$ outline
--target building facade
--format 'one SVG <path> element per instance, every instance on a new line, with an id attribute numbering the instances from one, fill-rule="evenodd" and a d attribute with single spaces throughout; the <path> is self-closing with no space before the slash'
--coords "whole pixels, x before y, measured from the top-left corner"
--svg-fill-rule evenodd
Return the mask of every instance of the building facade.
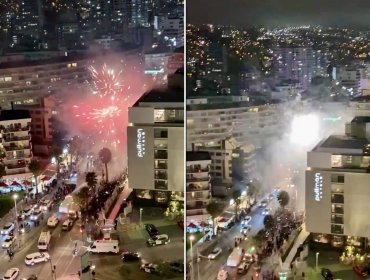
<path id="1" fill-rule="evenodd" d="M 206 210 L 206 206 L 211 198 L 210 170 L 211 164 L 211 158 L 208 152 L 202 152 L 187 152 L 186 155 L 186 211 L 187 223 L 199 223 L 203 221 L 206 222 L 210 217 Z"/>
<path id="2" fill-rule="evenodd" d="M 31 178 L 33 174 L 28 170 L 28 165 L 32 158 L 32 148 L 30 130 L 31 117 L 28 111 L 24 110 L 4 110 L 0 112 L 1 148 L 1 160 L 5 167 L 6 175 L 2 178 L 11 180 Z"/>
<path id="3" fill-rule="evenodd" d="M 305 193 L 306 227 L 309 232 L 339 236 L 370 237 L 370 227 L 368 222 L 370 191 L 369 187 L 370 177 L 370 117 L 355 117 L 350 124 L 346 125 L 346 135 L 333 135 L 319 143 L 312 151 L 308 153 L 308 167 L 306 173 L 306 189 Z"/>
<path id="4" fill-rule="evenodd" d="M 168 88 L 161 90 L 153 90 L 143 95 L 129 110 L 129 125 L 127 129 L 128 161 L 128 177 L 130 186 L 135 189 L 137 194 L 142 197 L 154 199 L 158 202 L 165 201 L 172 192 L 178 192 L 183 194 L 184 178 L 184 170 L 183 166 L 184 158 L 184 105 L 183 92 L 177 88 Z"/>
<path id="5" fill-rule="evenodd" d="M 192 100 L 187 100 L 187 149 L 191 150 L 192 144 L 196 147 L 219 147 L 224 139 L 230 137 L 234 138 L 239 145 L 252 144 L 257 148 L 269 144 L 274 138 L 279 136 L 283 132 L 284 124 L 284 118 L 283 105 L 279 104 L 273 104 L 259 101 L 253 102 L 245 101 L 244 99 L 238 100 L 222 100 L 222 103 L 211 103 L 211 100 L 217 100 L 216 96 L 211 98 L 200 99 L 197 105 L 195 101 L 192 105 Z"/>

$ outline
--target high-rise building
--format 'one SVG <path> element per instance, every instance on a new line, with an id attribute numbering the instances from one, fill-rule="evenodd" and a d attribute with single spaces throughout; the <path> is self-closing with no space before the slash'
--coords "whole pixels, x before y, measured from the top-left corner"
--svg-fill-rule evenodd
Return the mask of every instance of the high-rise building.
<path id="1" fill-rule="evenodd" d="M 30 41 L 35 39 L 39 39 L 41 37 L 43 28 L 44 21 L 41 0 L 23 0 L 19 2 L 19 7 L 14 20 L 13 33 L 12 31 L 13 36 L 13 40 L 17 40 L 17 42 L 21 42 L 24 40 Z"/>
<path id="2" fill-rule="evenodd" d="M 370 117 L 356 117 L 348 124 L 346 124 L 346 131 L 345 135 L 333 135 L 321 141 L 312 151 L 308 152 L 307 157 L 306 183 L 305 190 L 305 217 L 306 228 L 309 232 L 323 234 L 338 236 L 337 239 L 346 236 L 363 237 L 370 238 L 370 228 L 368 225 L 368 214 L 370 210 L 370 203 L 369 205 L 370 193 L 369 185 L 370 179 Z"/>
<path id="3" fill-rule="evenodd" d="M 129 125 L 127 129 L 128 161 L 128 178 L 130 186 L 135 190 L 138 197 L 154 199 L 158 202 L 166 202 L 172 192 L 180 192 L 183 197 L 184 175 L 183 163 L 184 159 L 184 101 L 183 90 L 179 87 L 172 86 L 164 89 L 154 89 L 144 94 L 129 110 Z"/>
<path id="4" fill-rule="evenodd" d="M 206 206 L 211 198 L 211 189 L 210 180 L 211 178 L 209 173 L 211 165 L 211 158 L 208 152 L 201 152 L 203 151 L 193 152 L 190 151 L 186 153 L 186 209 L 187 223 L 195 223 L 206 222 L 210 216 L 209 215 L 206 210 Z"/>
<path id="5" fill-rule="evenodd" d="M 30 130 L 31 117 L 27 110 L 4 110 L 0 112 L 0 122 L 1 142 L 0 146 L 2 163 L 4 162 L 6 174 L 3 178 L 13 180 L 30 178 L 32 175 L 28 168 L 28 164 L 32 157 L 32 148 Z"/>
<path id="6" fill-rule="evenodd" d="M 281 80 L 294 80 L 300 87 L 302 91 L 308 89 L 312 79 L 316 76 L 326 75 L 326 67 L 327 61 L 326 57 L 325 52 L 319 50 L 315 50 L 309 47 L 279 47 L 274 49 L 274 66 L 277 76 Z"/>

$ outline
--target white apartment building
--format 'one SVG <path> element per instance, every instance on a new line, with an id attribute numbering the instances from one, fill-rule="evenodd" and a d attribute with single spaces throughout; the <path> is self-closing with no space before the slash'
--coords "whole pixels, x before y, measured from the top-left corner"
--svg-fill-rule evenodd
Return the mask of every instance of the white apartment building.
<path id="1" fill-rule="evenodd" d="M 211 178 L 209 173 L 211 164 L 211 158 L 208 152 L 187 152 L 186 155 L 186 209 L 187 223 L 193 223 L 195 224 L 203 222 L 207 222 L 210 216 L 206 210 L 206 206 L 211 198 L 211 187 L 210 180 Z"/>
<path id="2" fill-rule="evenodd" d="M 346 124 L 346 131 L 345 135 L 333 135 L 320 142 L 312 151 L 308 152 L 307 161 L 306 182 L 305 199 L 306 227 L 309 232 L 332 235 L 362 237 L 370 237 L 369 215 L 370 209 L 370 117 L 355 117 L 350 124 Z"/>
<path id="3" fill-rule="evenodd" d="M 255 149 L 253 145 L 247 144 L 240 146 L 234 138 L 228 138 L 221 141 L 221 145 L 218 147 L 209 148 L 205 147 L 198 147 L 202 151 L 206 151 L 210 155 L 212 162 L 210 173 L 211 177 L 219 182 L 222 182 L 228 184 L 232 184 L 233 180 L 244 181 L 251 180 L 250 175 L 254 172 L 256 168 L 255 155 Z"/>
<path id="4" fill-rule="evenodd" d="M 3 179 L 15 180 L 20 179 L 24 179 L 32 177 L 32 173 L 28 170 L 28 165 L 32 158 L 32 148 L 30 130 L 31 119 L 30 114 L 27 110 L 4 110 L 0 112 L 0 125 L 1 139 L 0 150 L 2 162 L 5 164 L 6 176 L 3 176 Z"/>
<path id="5" fill-rule="evenodd" d="M 0 63 L 0 107 L 9 109 L 11 100 L 16 104 L 34 104 L 38 98 L 57 91 L 66 87 L 66 85 L 75 84 L 82 84 L 86 79 L 88 74 L 85 67 L 88 61 L 67 56 L 62 56 L 48 59 L 36 60 L 29 60 L 13 61 Z"/>
<path id="6" fill-rule="evenodd" d="M 234 138 L 239 145 L 251 144 L 258 148 L 268 145 L 272 140 L 281 135 L 285 123 L 283 109 L 283 105 L 278 103 L 274 104 L 262 102 L 249 102 L 244 100 L 238 102 L 226 101 L 222 103 L 214 104 L 210 104 L 210 97 L 206 100 L 202 97 L 199 104 L 192 104 L 188 101 L 187 110 L 187 149 L 191 150 L 192 146 L 199 147 L 217 147 L 221 145 L 222 140 L 230 137 Z"/>

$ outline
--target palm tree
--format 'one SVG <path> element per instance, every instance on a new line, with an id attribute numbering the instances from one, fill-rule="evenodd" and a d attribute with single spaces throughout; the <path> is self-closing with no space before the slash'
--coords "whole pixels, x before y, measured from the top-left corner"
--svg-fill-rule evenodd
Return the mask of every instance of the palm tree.
<path id="1" fill-rule="evenodd" d="M 97 179 L 96 173 L 94 172 L 88 172 L 86 175 L 85 180 L 89 189 L 94 191 L 95 193 L 95 188 L 98 182 Z"/>
<path id="2" fill-rule="evenodd" d="M 239 190 L 234 190 L 232 194 L 232 197 L 234 201 L 234 207 L 235 219 L 238 220 L 238 208 L 240 204 L 241 200 L 240 198 L 241 194 L 241 191 Z"/>
<path id="3" fill-rule="evenodd" d="M 111 151 L 107 148 L 102 148 L 99 152 L 99 157 L 105 166 L 106 180 L 107 184 L 108 182 L 108 171 L 107 164 L 111 161 L 112 157 Z"/>
<path id="4" fill-rule="evenodd" d="M 36 186 L 36 194 L 38 194 L 38 176 L 40 176 L 42 172 L 42 167 L 39 161 L 35 160 L 31 160 L 28 166 L 29 169 L 35 178 Z"/>
<path id="5" fill-rule="evenodd" d="M 215 200 L 212 200 L 207 204 L 206 209 L 206 210 L 211 217 L 212 217 L 213 227 L 213 235 L 215 235 L 215 230 L 216 226 L 215 223 L 215 219 L 221 215 L 224 212 L 225 206 L 224 204 Z"/>
<path id="6" fill-rule="evenodd" d="M 277 194 L 277 199 L 280 205 L 283 209 L 288 205 L 290 199 L 289 194 L 285 191 L 280 191 L 278 195 Z"/>

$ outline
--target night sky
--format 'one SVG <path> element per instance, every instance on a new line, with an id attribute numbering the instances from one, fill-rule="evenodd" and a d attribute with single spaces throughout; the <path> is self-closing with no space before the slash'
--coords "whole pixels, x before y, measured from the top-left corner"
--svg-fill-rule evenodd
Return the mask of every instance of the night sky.
<path id="1" fill-rule="evenodd" d="M 187 12 L 187 22 L 195 24 L 211 23 L 216 24 L 229 24 L 243 27 L 254 26 L 262 26 L 269 27 L 306 24 L 317 25 L 355 28 L 370 31 L 370 0 L 186 0 Z"/>

